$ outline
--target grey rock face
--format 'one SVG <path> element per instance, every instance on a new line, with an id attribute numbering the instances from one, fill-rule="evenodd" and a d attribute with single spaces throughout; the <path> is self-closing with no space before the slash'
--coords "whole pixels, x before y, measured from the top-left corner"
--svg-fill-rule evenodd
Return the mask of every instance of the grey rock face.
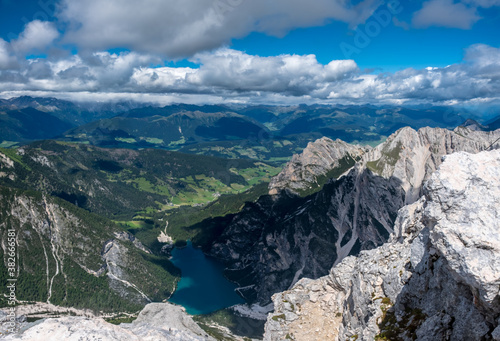
<path id="1" fill-rule="evenodd" d="M 416 131 L 408 127 L 401 129 L 391 136 L 384 142 L 363 156 L 363 164 L 375 173 L 385 178 L 395 177 L 402 182 L 401 186 L 406 193 L 405 198 L 406 203 L 413 203 L 422 195 L 422 185 L 440 165 L 442 161 L 442 156 L 461 151 L 476 153 L 484 150 L 500 148 L 500 130 L 489 132 L 471 130 L 465 127 L 459 127 L 452 131 L 441 128 L 423 128 Z"/>
<path id="2" fill-rule="evenodd" d="M 489 151 L 474 155 L 461 152 L 446 157 L 439 170 L 433 174 L 424 189 L 424 196 L 418 201 L 401 209 L 389 242 L 374 250 L 362 251 L 358 257 L 348 257 L 332 269 L 329 275 L 316 280 L 302 279 L 290 290 L 274 295 L 275 312 L 269 315 L 266 325 L 265 340 L 373 340 L 376 336 L 400 340 L 498 340 L 500 308 L 499 282 L 500 276 L 500 219 L 500 151 Z"/>
<path id="3" fill-rule="evenodd" d="M 241 285 L 240 292 L 251 301 L 266 305 L 273 293 L 288 289 L 302 277 L 315 278 L 326 275 L 332 266 L 349 255 L 356 255 L 361 250 L 369 250 L 386 242 L 392 232 L 398 210 L 405 205 L 413 203 L 422 195 L 424 183 L 441 164 L 443 156 L 458 151 L 476 153 L 482 150 L 500 148 L 500 130 L 489 132 L 473 131 L 461 126 L 454 131 L 437 128 L 423 128 L 417 131 L 410 128 L 402 128 L 377 147 L 366 152 L 348 172 L 324 185 L 322 190 L 304 198 L 296 197 L 288 191 L 283 191 L 276 195 L 265 196 L 254 203 L 247 204 L 241 212 L 217 224 L 226 226 L 225 230 L 210 247 L 209 254 L 225 261 L 228 266 L 226 274 Z M 310 158 L 297 157 L 305 168 L 302 161 Z"/>
<path id="4" fill-rule="evenodd" d="M 2 153 L 0 153 L 0 167 L 11 168 L 15 167 L 14 166 L 14 162 L 12 160 Z"/>
<path id="5" fill-rule="evenodd" d="M 295 154 L 280 173 L 272 179 L 269 185 L 269 194 L 273 195 L 284 189 L 288 189 L 297 194 L 301 192 L 313 189 L 320 189 L 324 183 L 319 183 L 321 177 L 327 178 L 330 172 L 337 173 L 332 175 L 339 176 L 353 166 L 355 162 L 370 148 L 352 145 L 338 139 L 334 141 L 326 137 L 324 137 L 313 142 L 310 142 L 301 154 Z"/>
<path id="6" fill-rule="evenodd" d="M 113 325 L 97 318 L 67 317 L 43 320 L 20 334 L 7 336 L 5 340 L 30 341 L 35 340 L 73 341 L 88 340 L 115 341 L 188 341 L 215 340 L 203 331 L 182 308 L 166 303 L 154 303 L 146 306 L 135 321 L 130 324 Z"/>
<path id="7" fill-rule="evenodd" d="M 473 156 L 463 153 L 446 157 L 446 161 L 439 170 L 439 176 L 433 176 L 428 183 L 427 195 L 429 203 L 427 209 L 427 217 L 434 226 L 431 231 L 431 241 L 439 253 L 448 260 L 450 266 L 454 273 L 462 279 L 466 284 L 475 289 L 482 303 L 491 308 L 495 308 L 496 300 L 500 296 L 500 169 L 500 151 L 490 152 L 491 157 L 486 157 L 483 153 Z"/>
<path id="8" fill-rule="evenodd" d="M 118 232 L 113 233 L 117 239 L 127 242 L 128 241 L 132 242 L 135 247 L 146 253 L 151 254 L 151 251 L 144 246 L 136 237 L 127 232 L 122 231 Z"/>

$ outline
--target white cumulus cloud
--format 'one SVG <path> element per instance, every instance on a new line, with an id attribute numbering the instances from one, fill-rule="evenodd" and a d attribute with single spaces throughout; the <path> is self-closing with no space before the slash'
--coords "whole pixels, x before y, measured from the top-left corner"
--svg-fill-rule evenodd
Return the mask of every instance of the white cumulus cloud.
<path id="1" fill-rule="evenodd" d="M 38 20 L 34 20 L 26 25 L 24 31 L 20 35 L 18 39 L 11 42 L 13 49 L 17 52 L 24 53 L 28 53 L 35 50 L 43 51 L 50 47 L 53 42 L 59 37 L 59 33 L 52 22 L 46 22 Z"/>
<path id="2" fill-rule="evenodd" d="M 500 48 L 480 44 L 469 47 L 462 62 L 445 67 L 410 68 L 393 73 L 372 74 L 360 70 L 354 60 L 334 60 L 325 65 L 318 62 L 314 55 L 283 55 L 262 57 L 226 48 L 197 54 L 190 60 L 200 67 L 151 67 L 161 62 L 157 57 L 132 51 L 115 54 L 107 52 L 96 52 L 55 59 L 31 59 L 18 66 L 0 70 L 0 97 L 17 90 L 16 95 L 52 92 L 53 96 L 61 95 L 78 98 L 91 98 L 94 93 L 96 98 L 158 98 L 184 100 L 210 103 L 228 101 L 243 103 L 296 103 L 387 104 L 402 103 L 417 104 L 428 103 L 435 104 L 456 103 L 467 104 L 500 101 Z M 1 52 L 9 48 L 5 42 L 0 41 L 0 67 L 5 54 Z"/>
<path id="3" fill-rule="evenodd" d="M 10 44 L 0 38 L 0 70 L 4 69 L 8 69 L 12 67 L 16 64 L 16 61 L 11 52 Z"/>
<path id="4" fill-rule="evenodd" d="M 264 57 L 249 55 L 240 51 L 225 48 L 211 53 L 199 53 L 192 59 L 201 65 L 199 69 L 166 67 L 153 69 L 149 68 L 142 68 L 136 71 L 131 80 L 147 91 L 160 91 L 164 90 L 190 92 L 196 91 L 210 93 L 228 93 L 259 92 L 278 93 L 296 96 L 307 95 L 324 87 L 325 83 L 338 81 L 351 77 L 359 71 L 356 63 L 352 60 L 335 60 L 326 65 L 319 64 L 314 55 L 282 55 L 270 57 Z"/>

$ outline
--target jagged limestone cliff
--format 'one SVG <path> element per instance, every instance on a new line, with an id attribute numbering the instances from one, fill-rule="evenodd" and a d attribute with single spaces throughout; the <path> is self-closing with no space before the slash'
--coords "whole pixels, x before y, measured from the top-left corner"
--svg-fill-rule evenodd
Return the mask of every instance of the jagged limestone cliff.
<path id="1" fill-rule="evenodd" d="M 294 195 L 286 190 L 272 196 L 264 196 L 254 203 L 248 203 L 239 214 L 221 219 L 215 219 L 212 223 L 227 227 L 206 250 L 209 254 L 225 261 L 227 265 L 226 275 L 241 285 L 239 292 L 250 301 L 268 304 L 272 294 L 289 288 L 302 277 L 315 278 L 326 275 L 331 267 L 347 256 L 358 254 L 360 250 L 372 249 L 386 242 L 393 231 L 393 227 L 398 210 L 405 205 L 413 203 L 421 195 L 423 182 L 428 179 L 441 163 L 442 156 L 458 151 L 476 152 L 500 147 L 500 130 L 491 132 L 473 131 L 461 126 L 453 131 L 437 128 L 423 128 L 417 131 L 410 128 L 402 128 L 388 138 L 386 142 L 362 155 L 360 160 L 340 178 L 330 181 L 318 192 L 304 198 Z M 283 173 L 279 179 L 280 184 L 286 182 Z M 322 145 L 326 141 L 320 139 L 316 142 Z"/>
<path id="2" fill-rule="evenodd" d="M 310 142 L 301 154 L 295 154 L 280 173 L 272 179 L 269 185 L 269 194 L 274 195 L 282 190 L 287 189 L 294 193 L 303 195 L 312 193 L 320 189 L 326 182 L 330 178 L 336 178 L 353 166 L 358 159 L 371 148 L 352 145 L 338 139 L 334 141 L 326 137 L 324 137 L 314 142 Z"/>
<path id="3" fill-rule="evenodd" d="M 400 210 L 390 241 L 375 250 L 362 251 L 358 257 L 348 257 L 330 271 L 329 275 L 316 280 L 302 279 L 290 290 L 274 295 L 275 312 L 267 318 L 265 340 L 446 340 L 500 340 L 500 151 L 489 151 L 474 155 L 462 152 L 447 156 L 440 169 L 431 176 L 424 189 L 424 196 L 418 201 Z"/>

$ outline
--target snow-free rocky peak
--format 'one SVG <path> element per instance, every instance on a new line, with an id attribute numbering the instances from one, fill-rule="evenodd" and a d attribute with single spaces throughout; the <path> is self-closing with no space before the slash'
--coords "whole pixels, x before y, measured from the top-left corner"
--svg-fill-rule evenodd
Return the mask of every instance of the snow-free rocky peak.
<path id="1" fill-rule="evenodd" d="M 321 188 L 321 176 L 327 178 L 330 173 L 337 171 L 335 175 L 340 175 L 354 165 L 355 161 L 359 159 L 369 148 L 356 145 L 352 145 L 338 139 L 334 141 L 326 137 L 324 137 L 312 142 L 310 142 L 301 154 L 295 154 L 280 173 L 272 179 L 269 185 L 269 194 L 276 194 L 281 190 L 286 188 L 296 193 L 302 192 L 312 188 Z"/>

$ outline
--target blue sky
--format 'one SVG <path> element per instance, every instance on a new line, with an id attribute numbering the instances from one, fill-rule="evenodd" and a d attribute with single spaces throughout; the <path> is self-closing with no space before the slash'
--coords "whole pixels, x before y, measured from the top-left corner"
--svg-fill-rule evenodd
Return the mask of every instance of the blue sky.
<path id="1" fill-rule="evenodd" d="M 438 66 L 442 67 L 460 62 L 464 55 L 464 50 L 471 45 L 480 43 L 495 46 L 500 46 L 500 34 L 492 28 L 492 24 L 485 21 L 479 23 L 471 30 L 465 30 L 445 28 L 431 28 L 424 30 L 405 30 L 399 27 L 391 26 L 386 29 L 364 49 L 359 53 L 352 56 L 361 68 L 367 68 L 388 71 L 394 71 L 409 67 L 422 68 L 429 66 Z M 264 56 L 278 55 L 283 53 L 310 54 L 315 54 L 320 62 L 325 64 L 334 59 L 340 59 L 344 57 L 339 45 L 343 42 L 351 42 L 355 33 L 342 23 L 333 23 L 325 26 L 294 30 L 282 38 L 273 37 L 260 33 L 253 33 L 242 39 L 234 39 L 231 46 L 238 50 L 243 50 L 248 53 Z M 500 31 L 500 17 L 496 24 Z"/>
<path id="2" fill-rule="evenodd" d="M 0 29 L 1 33 L 0 37 L 7 40 L 23 31 L 25 25 L 29 22 L 35 19 L 44 20 L 54 20 L 54 6 L 40 6 L 39 1 L 35 0 L 15 1 L 17 0 L 0 0 Z"/>
<path id="3" fill-rule="evenodd" d="M 352 56 L 361 68 L 375 69 L 379 71 L 394 71 L 410 67 L 419 68 L 424 68 L 428 66 L 437 66 L 442 67 L 462 61 L 465 49 L 474 44 L 484 44 L 500 47 L 500 8 L 494 7 L 480 11 L 484 19 L 480 20 L 469 30 L 445 27 L 430 27 L 426 29 L 406 29 L 392 25 L 382 29 L 380 35 L 372 39 L 370 44 L 359 53 Z M 340 22 L 332 22 L 325 25 L 307 28 L 295 29 L 285 36 L 278 38 L 259 33 L 253 33 L 242 39 L 236 39 L 232 41 L 232 48 L 264 56 L 276 55 L 282 53 L 315 54 L 320 62 L 325 64 L 334 59 L 342 59 L 344 56 L 339 45 L 344 42 L 351 43 L 356 32 L 349 28 L 348 24 Z M 406 4 L 403 11 L 395 17 L 402 21 L 410 22 L 413 13 L 418 10 L 421 2 L 414 1 Z M 362 23 L 359 27 L 362 31 L 364 26 Z"/>
<path id="4" fill-rule="evenodd" d="M 399 1 L 359 0 L 351 3 L 337 0 L 277 0 L 272 3 L 261 0 L 150 0 L 136 1 L 128 0 L 88 1 L 66 0 L 0 0 L 0 97 L 22 94 L 50 95 L 84 100 L 95 99 L 103 100 L 130 97 L 140 100 L 203 102 L 257 102 L 295 103 L 310 102 L 341 103 L 385 103 L 486 105 L 498 103 L 497 68 L 500 64 L 500 0 L 458 0 Z"/>

